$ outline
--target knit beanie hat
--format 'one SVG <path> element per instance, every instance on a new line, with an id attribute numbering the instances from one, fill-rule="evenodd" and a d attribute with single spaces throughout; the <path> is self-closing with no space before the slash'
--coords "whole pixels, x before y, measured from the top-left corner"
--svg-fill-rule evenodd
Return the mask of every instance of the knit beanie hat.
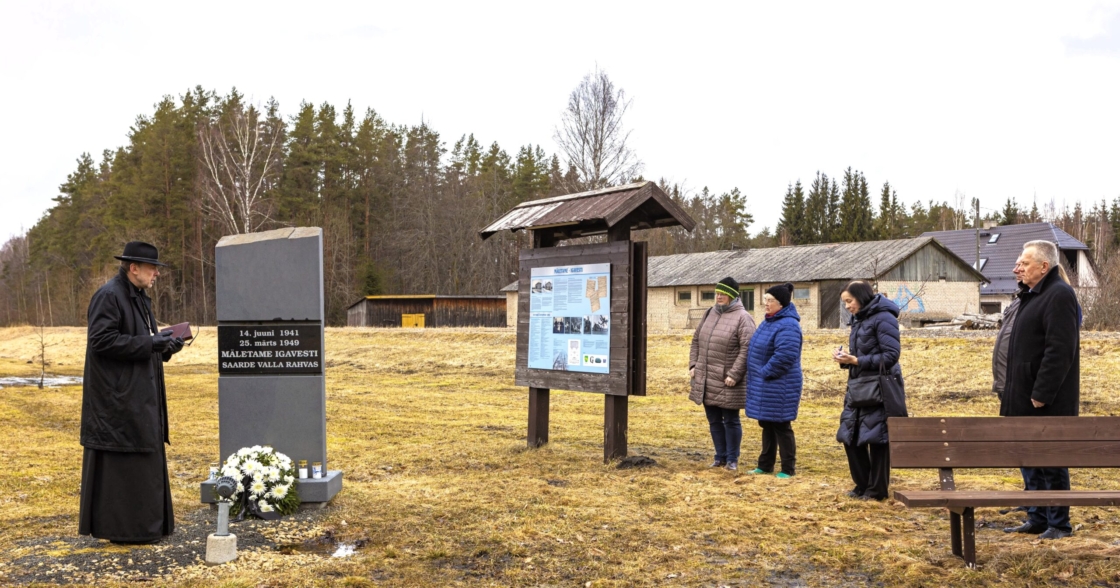
<path id="1" fill-rule="evenodd" d="M 733 277 L 726 277 L 717 283 L 715 290 L 728 296 L 732 299 L 739 298 L 739 284 Z"/>
<path id="2" fill-rule="evenodd" d="M 771 296 L 780 303 L 783 308 L 789 305 L 794 287 L 792 283 L 786 283 L 784 284 L 776 285 L 766 290 L 766 294 Z"/>

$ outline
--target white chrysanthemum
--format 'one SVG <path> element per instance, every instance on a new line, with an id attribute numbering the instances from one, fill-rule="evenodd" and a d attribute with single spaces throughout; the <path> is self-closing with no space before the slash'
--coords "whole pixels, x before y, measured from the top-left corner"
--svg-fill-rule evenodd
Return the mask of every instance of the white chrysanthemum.
<path id="1" fill-rule="evenodd" d="M 274 483 L 280 481 L 280 470 L 275 467 L 270 467 L 267 471 L 267 475 L 268 481 Z"/>
<path id="2" fill-rule="evenodd" d="M 290 485 L 294 480 L 294 478 L 290 475 L 286 475 L 282 477 L 282 482 L 286 485 Z"/>
<path id="3" fill-rule="evenodd" d="M 254 480 L 250 486 L 250 490 L 252 494 L 258 495 L 263 494 L 266 490 L 265 484 L 259 480 Z"/>
<path id="4" fill-rule="evenodd" d="M 237 482 L 236 490 L 237 494 L 243 493 L 245 489 L 243 484 L 241 482 Z"/>
<path id="5" fill-rule="evenodd" d="M 237 451 L 237 455 L 243 457 L 248 455 L 252 451 L 248 448 L 242 448 Z"/>
<path id="6" fill-rule="evenodd" d="M 226 465 L 221 471 L 222 476 L 235 477 L 239 477 L 240 473 L 236 466 L 230 466 Z"/>
<path id="7" fill-rule="evenodd" d="M 279 500 L 284 498 L 288 492 L 289 486 L 285 484 L 283 485 L 279 485 L 272 489 L 272 493 L 275 497 L 275 498 Z"/>
<path id="8" fill-rule="evenodd" d="M 264 500 L 259 500 L 258 505 L 259 509 L 263 512 L 270 512 L 274 511 L 274 508 Z"/>
<path id="9" fill-rule="evenodd" d="M 262 451 L 263 447 L 259 445 L 255 445 L 250 448 L 250 452 L 253 453 L 257 453 Z"/>

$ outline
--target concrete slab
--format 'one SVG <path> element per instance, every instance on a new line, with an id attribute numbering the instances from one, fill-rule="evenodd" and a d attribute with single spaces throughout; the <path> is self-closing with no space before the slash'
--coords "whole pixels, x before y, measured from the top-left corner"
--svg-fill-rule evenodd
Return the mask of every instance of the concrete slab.
<path id="1" fill-rule="evenodd" d="M 336 470 L 327 471 L 325 478 L 315 479 L 307 479 L 297 480 L 296 488 L 301 500 L 301 505 L 312 504 L 325 504 L 341 491 L 343 476 L 343 472 Z M 202 482 L 200 486 L 200 494 L 201 502 L 207 504 L 216 504 L 218 500 L 214 499 L 214 482 L 208 480 Z"/>

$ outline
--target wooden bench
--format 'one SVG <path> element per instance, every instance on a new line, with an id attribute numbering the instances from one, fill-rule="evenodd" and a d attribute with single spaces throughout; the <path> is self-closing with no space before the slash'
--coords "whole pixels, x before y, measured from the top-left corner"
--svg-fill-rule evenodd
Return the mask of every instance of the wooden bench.
<path id="1" fill-rule="evenodd" d="M 954 468 L 1085 467 L 1120 467 L 1120 417 L 930 417 L 926 418 L 890 418 L 888 422 L 891 468 L 938 468 L 940 472 L 940 491 L 899 490 L 894 493 L 894 498 L 908 507 L 941 507 L 949 510 L 953 554 L 962 557 L 970 568 L 976 566 L 974 509 L 978 507 L 1055 506 L 1120 506 L 1120 491 L 956 491 L 953 473 Z"/>

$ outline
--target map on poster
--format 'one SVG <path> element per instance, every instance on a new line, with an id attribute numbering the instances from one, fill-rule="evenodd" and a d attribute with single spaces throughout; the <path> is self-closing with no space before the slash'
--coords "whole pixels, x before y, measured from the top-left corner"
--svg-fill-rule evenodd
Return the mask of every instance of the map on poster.
<path id="1" fill-rule="evenodd" d="M 528 368 L 609 374 L 610 318 L 610 263 L 536 268 L 531 269 Z"/>

